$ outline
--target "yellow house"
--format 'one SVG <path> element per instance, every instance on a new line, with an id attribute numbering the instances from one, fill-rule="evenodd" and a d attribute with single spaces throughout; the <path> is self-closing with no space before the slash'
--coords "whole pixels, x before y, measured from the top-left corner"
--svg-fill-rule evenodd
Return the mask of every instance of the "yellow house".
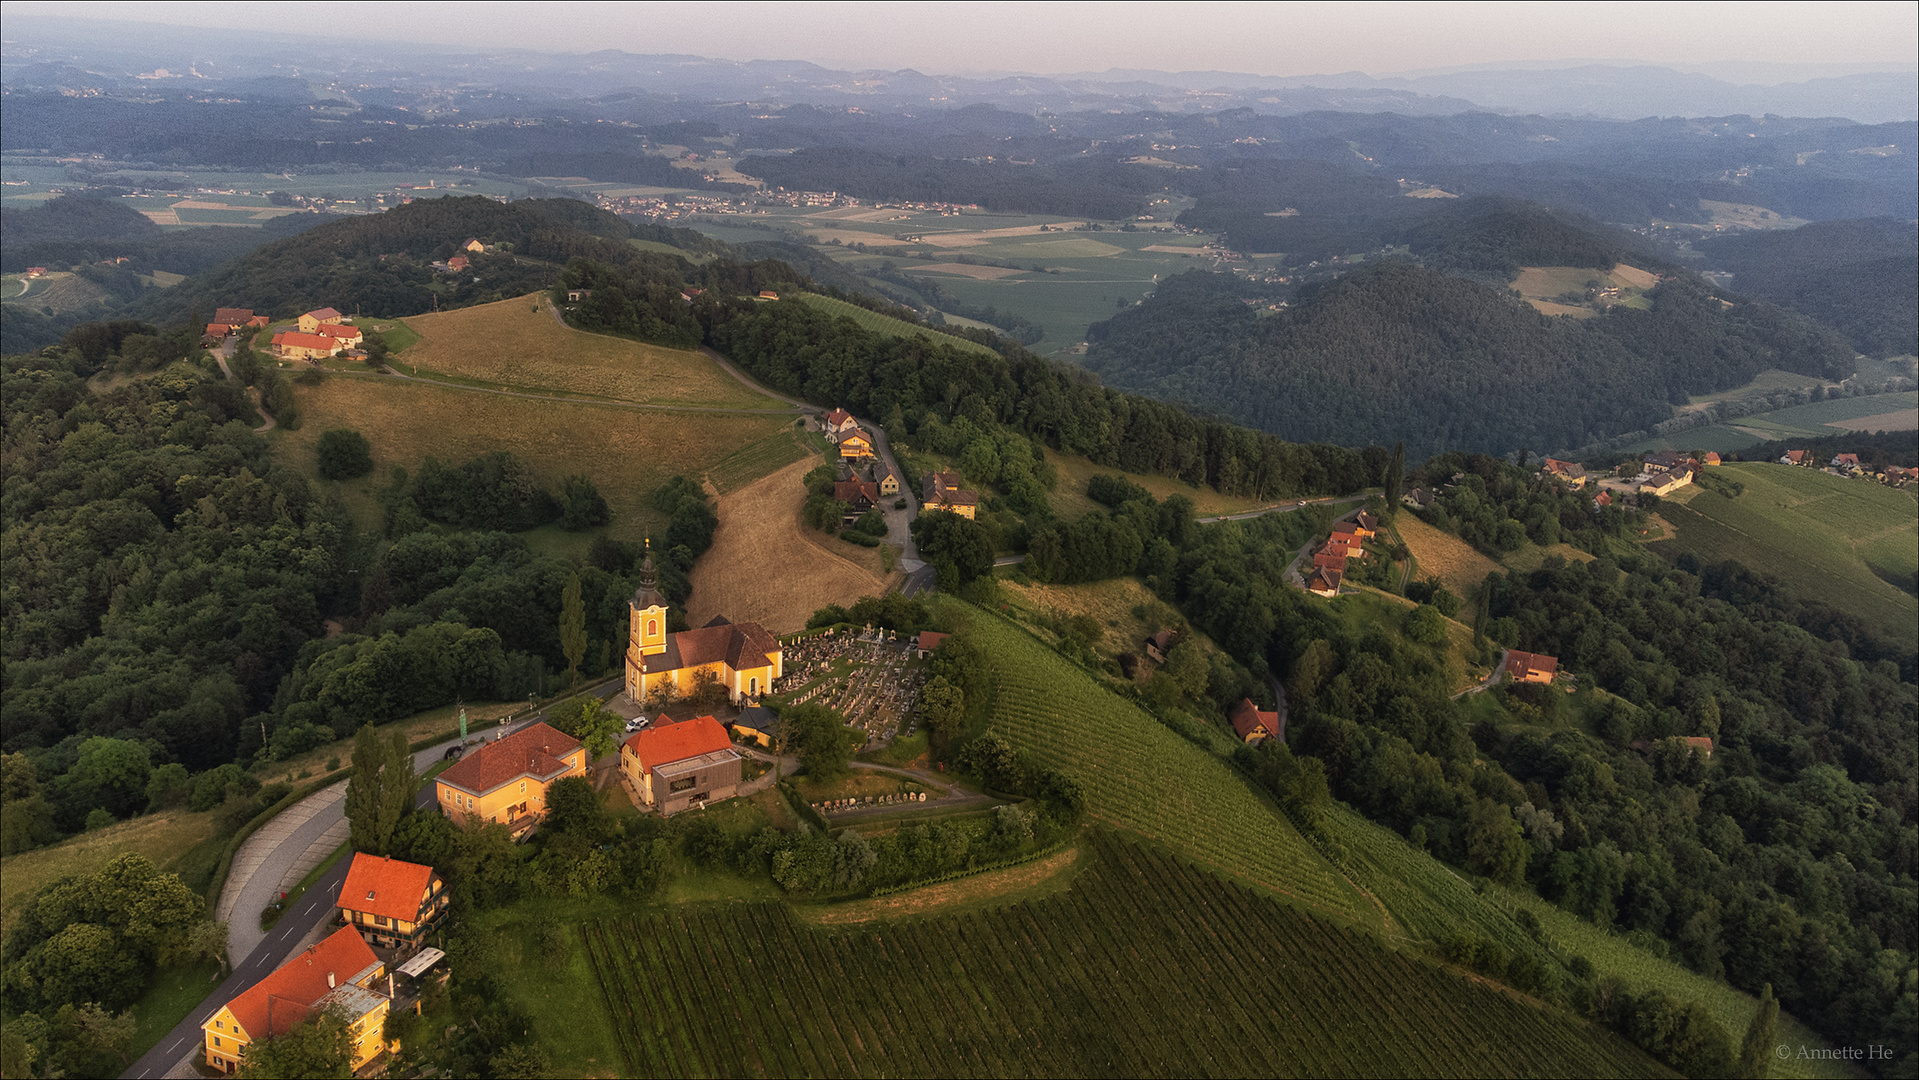
<path id="1" fill-rule="evenodd" d="M 289 960 L 285 964 L 215 1012 L 202 1026 L 206 1062 L 213 1070 L 230 1074 L 240 1071 L 247 1046 L 258 1039 L 278 1037 L 319 1013 L 334 1009 L 349 1020 L 353 1046 L 352 1067 L 356 1072 L 383 1051 L 397 1051 L 398 1043 L 387 1045 L 382 1038 L 384 1023 L 393 1003 L 391 978 L 385 978 L 385 967 L 353 927 L 345 927 Z"/>
<path id="2" fill-rule="evenodd" d="M 410 951 L 419 947 L 424 936 L 437 929 L 444 916 L 448 898 L 443 880 L 431 867 L 364 853 L 356 853 L 339 895 L 340 916 L 345 923 L 356 928 L 371 945 Z"/>
<path id="3" fill-rule="evenodd" d="M 863 460 L 870 459 L 875 456 L 871 439 L 863 432 L 856 429 L 842 436 L 839 442 L 840 455 L 842 459 Z"/>
<path id="4" fill-rule="evenodd" d="M 630 616 L 629 646 L 625 658 L 625 691 L 633 701 L 643 701 L 660 687 L 679 697 L 694 691 L 703 673 L 711 676 L 734 702 L 768 693 L 783 672 L 782 650 L 777 640 L 758 623 L 733 623 L 720 616 L 697 630 L 667 633 L 668 603 L 659 591 L 650 548 L 642 565 L 640 586 L 629 602 Z"/>
<path id="5" fill-rule="evenodd" d="M 457 823 L 494 821 L 505 824 L 516 840 L 526 836 L 546 813 L 546 788 L 560 779 L 586 773 L 586 753 L 579 741 L 540 721 L 466 754 L 461 760 L 434 779 L 440 812 Z"/>
<path id="6" fill-rule="evenodd" d="M 976 491 L 959 488 L 960 476 L 954 472 L 934 472 L 927 474 L 923 488 L 922 508 L 926 510 L 936 510 L 954 513 L 970 520 L 975 519 L 979 500 Z"/>
<path id="7" fill-rule="evenodd" d="M 322 325 L 340 325 L 344 320 L 344 315 L 335 309 L 328 307 L 308 312 L 299 316 L 297 322 L 299 331 L 308 334 L 318 333 L 318 327 Z"/>

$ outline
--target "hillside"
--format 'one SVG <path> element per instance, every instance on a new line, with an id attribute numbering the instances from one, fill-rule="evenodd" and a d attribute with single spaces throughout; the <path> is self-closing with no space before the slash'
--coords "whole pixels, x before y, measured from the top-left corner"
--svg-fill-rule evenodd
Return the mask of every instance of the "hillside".
<path id="1" fill-rule="evenodd" d="M 379 214 L 345 218 L 269 244 L 146 300 L 136 311 L 148 319 L 170 321 L 223 306 L 246 307 L 283 317 L 322 306 L 379 317 L 404 316 L 495 301 L 549 287 L 568 258 L 581 254 L 618 265 L 647 268 L 678 283 L 687 264 L 675 256 L 638 249 L 627 243 L 631 230 L 615 216 L 575 200 L 525 200 L 505 204 L 479 195 L 418 200 Z M 448 274 L 429 265 L 454 255 L 467 240 L 476 238 L 498 251 L 471 255 L 470 273 Z"/>
<path id="2" fill-rule="evenodd" d="M 1739 293 L 1771 301 L 1813 317 L 1846 335 L 1859 351 L 1876 356 L 1919 353 L 1919 239 L 1910 220 L 1877 218 L 1812 223 L 1792 230 L 1746 232 L 1709 238 L 1696 245 L 1713 267 L 1733 274 L 1731 288 Z"/>
<path id="3" fill-rule="evenodd" d="M 1303 288 L 1291 308 L 1263 318 L 1240 301 L 1250 286 L 1223 275 L 1192 273 L 1164 282 L 1151 299 L 1093 327 L 1086 366 L 1119 388 L 1193 404 L 1292 440 L 1390 444 L 1402 438 L 1415 457 L 1453 448 L 1502 452 L 1576 447 L 1664 420 L 1686 395 L 1741 385 L 1766 368 L 1792 366 L 1835 377 L 1852 369 L 1852 354 L 1833 334 L 1764 304 L 1725 305 L 1692 281 L 1669 281 L 1648 294 L 1652 310 L 1615 307 L 1598 319 L 1556 319 L 1538 313 L 1510 294 L 1429 269 L 1390 262 L 1364 267 L 1327 286 Z"/>
<path id="4" fill-rule="evenodd" d="M 1830 604 L 1863 618 L 1880 631 L 1908 644 L 1919 642 L 1919 599 L 1913 594 L 1919 577 L 1919 505 L 1912 494 L 1867 481 L 1832 476 L 1816 470 L 1762 463 L 1722 465 L 1723 473 L 1746 487 L 1735 499 L 1694 485 L 1663 504 L 1659 513 L 1674 525 L 1677 535 L 1654 546 L 1670 555 L 1691 554 L 1707 563 L 1732 558 L 1755 570 L 1778 578 L 1800 599 Z"/>

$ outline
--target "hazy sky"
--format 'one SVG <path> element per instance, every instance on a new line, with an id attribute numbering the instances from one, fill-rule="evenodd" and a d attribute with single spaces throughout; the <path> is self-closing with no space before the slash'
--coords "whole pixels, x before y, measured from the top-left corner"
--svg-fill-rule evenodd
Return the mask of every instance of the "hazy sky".
<path id="1" fill-rule="evenodd" d="M 1497 62 L 1601 58 L 1667 64 L 1759 63 L 1912 65 L 1919 52 L 1919 3 L 1747 3 L 1651 5 L 1436 3 L 1076 3 L 566 3 L 517 5 L 405 3 L 52 3 L 25 1 L 0 5 L 5 14 L 45 14 L 306 34 L 318 26 L 327 48 L 349 48 L 358 29 L 384 40 L 416 41 L 481 48 L 513 46 L 556 52 L 688 53 L 730 59 L 801 59 L 843 68 L 913 68 L 942 74 L 990 71 L 1071 72 L 1131 67 L 1170 70 L 1212 69 L 1284 76 L 1359 70 L 1379 74 Z"/>

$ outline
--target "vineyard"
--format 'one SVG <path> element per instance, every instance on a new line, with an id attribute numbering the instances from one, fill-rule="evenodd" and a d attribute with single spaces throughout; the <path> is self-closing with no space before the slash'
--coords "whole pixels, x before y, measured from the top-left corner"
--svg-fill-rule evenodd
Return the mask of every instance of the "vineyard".
<path id="1" fill-rule="evenodd" d="M 1101 836 L 1091 842 L 1097 862 L 1060 895 L 985 911 L 834 931 L 808 928 L 782 904 L 704 906 L 585 924 L 588 959 L 613 1020 L 629 1076 L 1095 1075 L 1648 1076 L 1664 1071 L 1622 1041 L 1580 1020 L 1434 965 L 1396 953 L 1369 934 L 1326 923 L 1161 853 Z"/>
<path id="2" fill-rule="evenodd" d="M 965 624 L 989 660 L 999 686 L 991 728 L 1043 764 L 1080 774 L 1088 790 L 1089 810 L 1094 818 L 1164 842 L 1187 857 L 1306 904 L 1313 910 L 1380 928 L 1380 913 L 1304 840 L 1285 818 L 1226 764 L 1164 727 L 1134 705 L 1095 683 L 1089 676 L 1006 621 L 948 600 L 942 613 Z"/>
<path id="3" fill-rule="evenodd" d="M 1510 915 L 1474 892 L 1474 887 L 1431 856 L 1411 846 L 1394 833 L 1341 805 L 1328 815 L 1335 835 L 1344 847 L 1344 869 L 1355 883 L 1379 898 L 1404 932 L 1417 939 L 1439 942 L 1451 934 L 1463 933 L 1496 942 L 1512 954 L 1540 951 Z"/>

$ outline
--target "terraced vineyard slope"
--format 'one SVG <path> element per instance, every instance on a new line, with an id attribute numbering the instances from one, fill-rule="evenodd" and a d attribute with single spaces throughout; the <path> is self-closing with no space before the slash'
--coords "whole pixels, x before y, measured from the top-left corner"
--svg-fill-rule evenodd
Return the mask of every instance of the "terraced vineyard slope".
<path id="1" fill-rule="evenodd" d="M 992 729 L 1044 764 L 1078 773 L 1087 784 L 1090 812 L 1096 819 L 1165 843 L 1187 857 L 1304 904 L 1313 911 L 1381 928 L 1380 909 L 1355 889 L 1279 813 L 1223 762 L 1178 736 L 1003 619 L 957 601 L 943 600 L 945 614 L 967 628 L 987 655 L 998 684 Z"/>
<path id="2" fill-rule="evenodd" d="M 991 355 L 993 351 L 986 346 L 964 338 L 956 337 L 885 315 L 847 302 L 816 294 L 799 294 L 798 299 L 810 306 L 832 315 L 851 319 L 867 330 L 890 337 L 910 337 L 923 335 L 934 341 L 962 350 Z"/>
<path id="3" fill-rule="evenodd" d="M 1390 949 L 1371 935 L 1318 920 L 1151 849 L 1096 835 L 1096 864 L 1059 895 L 984 912 L 876 925 L 845 933 L 808 928 L 782 904 L 708 906 L 586 924 L 587 951 L 618 1034 L 629 1075 L 649 1076 L 1254 1076 L 1258 1075 L 1423 1076 L 1656 1076 L 1665 1070 L 1620 1040 L 1571 1016 Z"/>

